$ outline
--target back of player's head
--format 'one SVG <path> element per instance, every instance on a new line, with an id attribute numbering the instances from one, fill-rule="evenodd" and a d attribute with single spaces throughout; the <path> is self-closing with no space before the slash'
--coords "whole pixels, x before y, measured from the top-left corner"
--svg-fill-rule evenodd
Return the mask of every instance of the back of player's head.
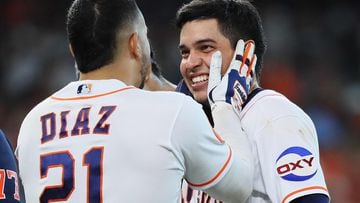
<path id="1" fill-rule="evenodd" d="M 177 27 L 180 29 L 188 22 L 196 20 L 216 19 L 219 25 L 220 32 L 227 38 L 228 38 L 234 49 L 235 49 L 238 40 L 241 39 L 245 41 L 251 39 L 255 41 L 256 48 L 255 53 L 257 57 L 256 73 L 259 77 L 263 57 L 266 47 L 261 19 L 257 10 L 248 0 L 193 0 L 178 10 L 176 20 Z"/>
<path id="2" fill-rule="evenodd" d="M 69 41 L 79 70 L 81 73 L 86 73 L 111 63 L 114 58 L 115 53 L 119 45 L 118 34 L 129 28 L 138 22 L 139 17 L 141 14 L 139 8 L 134 0 L 75 0 L 69 10 L 67 18 L 67 29 Z"/>

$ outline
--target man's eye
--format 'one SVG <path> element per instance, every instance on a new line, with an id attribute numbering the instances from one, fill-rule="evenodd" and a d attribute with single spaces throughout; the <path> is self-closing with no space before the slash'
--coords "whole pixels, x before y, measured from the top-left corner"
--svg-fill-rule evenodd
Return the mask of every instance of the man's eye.
<path id="1" fill-rule="evenodd" d="M 189 54 L 189 52 L 185 51 L 180 51 L 181 57 L 183 58 L 187 58 Z"/>
<path id="2" fill-rule="evenodd" d="M 207 45 L 203 45 L 201 48 L 202 51 L 205 52 L 210 52 L 214 50 L 214 47 Z"/>

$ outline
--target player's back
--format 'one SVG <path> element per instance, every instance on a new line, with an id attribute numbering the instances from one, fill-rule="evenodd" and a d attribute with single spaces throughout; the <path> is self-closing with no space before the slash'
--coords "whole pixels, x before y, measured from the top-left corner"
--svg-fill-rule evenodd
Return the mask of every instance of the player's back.
<path id="1" fill-rule="evenodd" d="M 123 202 L 178 202 L 182 178 L 184 174 L 184 167 L 179 156 L 175 151 L 171 142 L 172 131 L 185 97 L 175 93 L 153 93 L 126 86 L 121 82 L 114 80 L 105 81 L 80 81 L 71 83 L 61 90 L 41 103 L 30 112 L 22 124 L 18 141 L 18 155 L 20 167 L 20 174 L 23 179 L 27 202 L 47 202 L 51 200 L 71 202 L 102 202 L 106 203 Z"/>

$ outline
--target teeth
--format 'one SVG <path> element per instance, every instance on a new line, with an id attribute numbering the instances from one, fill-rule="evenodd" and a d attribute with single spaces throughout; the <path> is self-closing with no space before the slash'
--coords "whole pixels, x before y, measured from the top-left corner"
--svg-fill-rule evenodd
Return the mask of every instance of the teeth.
<path id="1" fill-rule="evenodd" d="M 202 75 L 200 76 L 199 76 L 192 78 L 192 82 L 195 83 L 206 81 L 208 80 L 208 76 L 206 75 Z"/>

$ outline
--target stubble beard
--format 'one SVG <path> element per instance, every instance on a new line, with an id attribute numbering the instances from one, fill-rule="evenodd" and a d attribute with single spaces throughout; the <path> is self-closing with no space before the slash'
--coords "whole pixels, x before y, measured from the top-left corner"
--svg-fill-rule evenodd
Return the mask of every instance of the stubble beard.
<path id="1" fill-rule="evenodd" d="M 140 74 L 141 78 L 141 82 L 138 88 L 143 89 L 145 85 L 146 76 L 149 68 L 151 67 L 151 62 L 149 57 L 143 57 L 141 64 Z M 143 56 L 145 56 L 144 54 Z"/>

